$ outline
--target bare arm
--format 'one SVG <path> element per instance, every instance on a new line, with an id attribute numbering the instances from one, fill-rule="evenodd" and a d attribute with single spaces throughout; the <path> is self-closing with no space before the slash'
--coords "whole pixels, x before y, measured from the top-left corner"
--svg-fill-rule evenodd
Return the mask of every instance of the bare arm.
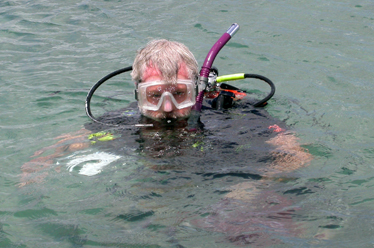
<path id="1" fill-rule="evenodd" d="M 35 157 L 21 166 L 22 171 L 20 184 L 17 186 L 22 187 L 31 183 L 37 183 L 42 182 L 44 178 L 48 175 L 47 169 L 53 164 L 55 159 L 75 151 L 87 148 L 91 144 L 87 140 L 87 136 L 90 132 L 86 129 L 82 129 L 75 133 L 62 135 L 55 138 L 60 140 L 53 145 L 43 148 L 35 152 L 31 157 Z M 49 152 L 47 151 L 51 151 L 54 153 L 44 156 L 40 156 L 45 152 Z M 60 170 L 57 167 L 56 170 Z"/>
<path id="2" fill-rule="evenodd" d="M 281 172 L 291 171 L 307 166 L 312 159 L 312 155 L 306 149 L 302 147 L 298 141 L 299 140 L 293 133 L 289 132 L 280 132 L 277 136 L 271 139 L 267 142 L 275 147 L 275 149 L 272 153 L 274 160 L 272 164 L 272 168 Z"/>

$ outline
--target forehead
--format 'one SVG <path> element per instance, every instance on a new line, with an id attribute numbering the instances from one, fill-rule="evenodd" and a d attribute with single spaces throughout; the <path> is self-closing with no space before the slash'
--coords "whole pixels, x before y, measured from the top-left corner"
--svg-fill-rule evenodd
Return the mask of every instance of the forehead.
<path id="1" fill-rule="evenodd" d="M 182 90 L 185 91 L 188 89 L 186 85 L 182 84 L 178 84 L 174 85 L 170 84 L 164 84 L 160 85 L 153 85 L 149 86 L 146 88 L 146 92 L 150 93 L 151 92 L 162 92 L 166 91 L 173 92 Z"/>
<path id="2" fill-rule="evenodd" d="M 142 79 L 143 82 L 158 81 L 163 80 L 162 74 L 160 70 L 157 68 L 153 67 L 149 67 L 144 71 Z M 189 79 L 189 75 L 187 67 L 184 63 L 182 63 L 179 68 L 177 76 L 178 79 Z"/>

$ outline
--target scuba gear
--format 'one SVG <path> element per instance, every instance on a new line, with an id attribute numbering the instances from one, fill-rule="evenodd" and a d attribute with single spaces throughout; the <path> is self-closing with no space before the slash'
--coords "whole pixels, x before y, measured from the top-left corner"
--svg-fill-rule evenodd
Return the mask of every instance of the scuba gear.
<path id="1" fill-rule="evenodd" d="M 222 76 L 218 76 L 218 70 L 212 66 L 215 58 L 219 52 L 223 47 L 239 29 L 239 25 L 234 23 L 221 37 L 213 46 L 210 50 L 201 68 L 198 87 L 199 92 L 196 97 L 196 87 L 190 80 L 178 80 L 183 86 L 183 92 L 178 90 L 176 91 L 171 88 L 167 89 L 170 85 L 166 84 L 162 85 L 162 81 L 138 84 L 135 90 L 135 97 L 138 101 L 138 105 L 141 112 L 145 110 L 155 111 L 159 110 L 166 98 L 170 99 L 177 109 L 187 108 L 192 106 L 188 122 L 191 129 L 195 129 L 197 122 L 199 122 L 199 118 L 204 98 L 211 99 L 212 108 L 219 109 L 226 109 L 231 107 L 234 101 L 239 100 L 246 96 L 246 92 L 222 82 L 250 78 L 258 79 L 266 82 L 271 88 L 271 92 L 263 99 L 252 105 L 255 107 L 264 107 L 269 99 L 275 94 L 275 87 L 271 80 L 261 75 L 241 73 Z M 90 90 L 86 98 L 85 107 L 87 116 L 95 122 L 100 124 L 125 127 L 118 124 L 106 123 L 98 120 L 92 115 L 90 107 L 90 102 L 93 95 L 99 86 L 109 79 L 122 73 L 133 70 L 131 66 L 116 71 L 107 75 L 96 83 Z M 161 94 L 151 94 L 151 87 L 158 86 Z M 152 124 L 138 124 L 134 125 L 127 125 L 126 127 L 145 127 L 152 126 Z"/>
<path id="2" fill-rule="evenodd" d="M 178 79 L 177 84 L 168 84 L 163 81 L 144 82 L 137 84 L 137 88 L 135 92 L 138 103 L 139 108 L 141 111 L 146 110 L 150 110 L 155 111 L 159 110 L 161 106 L 164 102 L 167 96 L 177 109 L 180 109 L 193 106 L 195 103 L 195 83 L 190 80 L 182 80 Z"/>
<path id="3" fill-rule="evenodd" d="M 267 101 L 274 95 L 275 91 L 275 87 L 271 80 L 263 76 L 255 74 L 248 74 L 242 73 L 220 76 L 214 72 L 210 74 L 209 83 L 206 90 L 205 95 L 208 98 L 215 98 L 212 102 L 212 107 L 218 109 L 226 109 L 231 107 L 234 100 L 239 100 L 246 96 L 246 92 L 235 87 L 221 82 L 251 78 L 259 79 L 266 82 L 271 88 L 271 92 L 263 99 L 252 105 L 255 107 L 263 107 L 267 105 Z M 218 101 L 225 101 L 217 105 L 215 103 Z"/>
<path id="4" fill-rule="evenodd" d="M 85 103 L 85 110 L 88 117 L 96 123 L 104 125 L 117 126 L 125 127 L 124 125 L 120 125 L 109 123 L 102 122 L 97 119 L 92 115 L 90 105 L 91 99 L 96 90 L 105 82 L 111 78 L 125 72 L 131 71 L 133 66 L 129 66 L 118 70 L 111 73 L 104 77 L 95 84 L 90 90 L 87 95 Z M 137 127 L 141 127 L 152 126 L 152 124 L 136 124 L 134 125 L 126 125 L 129 127 L 133 127 L 133 126 Z"/>
<path id="5" fill-rule="evenodd" d="M 239 29 L 239 25 L 235 23 L 231 25 L 231 26 L 221 37 L 213 46 L 210 50 L 204 62 L 200 72 L 200 83 L 204 91 L 208 81 L 208 77 L 211 71 L 212 65 L 216 56 L 223 47 L 232 37 Z"/>

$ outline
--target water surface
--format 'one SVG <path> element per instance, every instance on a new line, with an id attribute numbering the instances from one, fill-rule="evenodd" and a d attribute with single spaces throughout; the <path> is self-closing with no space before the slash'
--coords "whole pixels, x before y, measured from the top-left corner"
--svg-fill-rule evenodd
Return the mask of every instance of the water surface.
<path id="1" fill-rule="evenodd" d="M 374 132 L 370 126 L 374 119 L 371 103 L 373 89 L 374 21 L 373 16 L 374 6 L 371 1 L 222 1 L 189 2 L 171 1 L 36 1 L 1 1 L 0 6 L 0 103 L 2 116 L 0 120 L 1 169 L 0 184 L 0 244 L 4 247 L 111 247 L 170 247 L 174 245 L 189 247 L 221 247 L 234 246 L 239 239 L 227 239 L 233 229 L 228 222 L 244 215 L 248 220 L 269 219 L 265 210 L 262 217 L 251 215 L 245 216 L 234 202 L 225 203 L 224 197 L 233 185 L 251 184 L 253 192 L 258 189 L 264 197 L 273 197 L 283 211 L 292 210 L 291 220 L 282 221 L 285 230 L 299 230 L 299 235 L 290 235 L 273 227 L 262 231 L 278 241 L 275 245 L 287 247 L 367 247 L 373 243 L 373 184 Z M 43 181 L 19 188 L 21 168 L 36 151 L 56 143 L 59 135 L 79 131 L 89 120 L 84 113 L 84 102 L 88 89 L 102 77 L 115 70 L 131 65 L 137 50 L 153 38 L 164 38 L 184 42 L 195 55 L 200 65 L 213 44 L 234 21 L 240 24 L 240 30 L 218 55 L 214 65 L 224 74 L 241 72 L 261 74 L 273 80 L 277 88 L 276 94 L 265 109 L 274 117 L 285 122 L 314 157 L 310 165 L 281 176 L 289 180 L 262 184 L 257 177 L 232 175 L 221 177 L 208 174 L 202 176 L 190 170 L 172 170 L 154 171 L 130 149 L 121 157 L 96 176 L 79 175 L 78 170 L 67 171 L 68 155 L 54 161 Z M 102 94 L 119 100 L 107 105 L 103 97 L 95 105 L 96 115 L 113 108 L 126 106 L 133 101 L 133 85 L 128 75 L 123 75 L 104 88 Z M 234 84 L 250 91 L 256 86 L 243 81 Z M 78 156 L 100 151 L 92 147 L 71 155 Z M 209 223 L 221 224 L 229 230 L 211 230 Z M 215 212 L 218 217 L 210 220 L 209 213 Z M 249 169 L 248 175 L 256 175 L 258 171 Z M 253 208 L 262 206 L 259 200 Z"/>

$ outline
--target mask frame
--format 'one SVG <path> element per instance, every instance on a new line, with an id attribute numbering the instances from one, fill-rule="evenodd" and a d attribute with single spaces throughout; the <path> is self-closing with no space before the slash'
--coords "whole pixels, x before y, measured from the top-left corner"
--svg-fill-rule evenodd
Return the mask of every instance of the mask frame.
<path id="1" fill-rule="evenodd" d="M 158 111 L 161 107 L 166 97 L 169 97 L 171 101 L 177 109 L 182 109 L 188 107 L 190 107 L 194 105 L 196 101 L 196 97 L 197 85 L 191 80 L 186 80 L 178 79 L 176 84 L 182 84 L 186 86 L 186 93 L 185 100 L 179 101 L 172 95 L 176 92 L 171 92 L 161 88 L 169 87 L 173 87 L 175 84 L 168 84 L 163 81 L 157 81 L 138 83 L 135 90 L 135 98 L 138 103 L 139 109 L 143 110 Z M 160 92 L 161 94 L 159 97 L 157 104 L 151 102 L 147 99 L 150 98 L 149 93 L 147 90 L 149 87 L 153 87 L 156 86 L 161 86 Z M 176 87 L 176 91 L 178 90 Z"/>

